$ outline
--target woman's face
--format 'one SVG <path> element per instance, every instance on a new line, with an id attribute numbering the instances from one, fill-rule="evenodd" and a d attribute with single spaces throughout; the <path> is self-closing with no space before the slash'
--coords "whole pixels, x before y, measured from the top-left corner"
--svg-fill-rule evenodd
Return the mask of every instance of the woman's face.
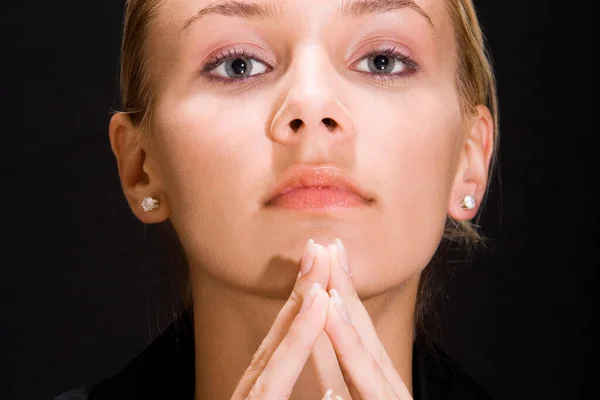
<path id="1" fill-rule="evenodd" d="M 187 254 L 193 276 L 200 271 L 245 290 L 284 298 L 298 271 L 298 261 L 309 237 L 326 246 L 339 236 L 346 245 L 358 291 L 365 298 L 397 286 L 419 273 L 426 265 L 440 242 L 466 134 L 457 92 L 452 26 L 443 1 L 419 0 L 344 1 L 340 0 L 263 0 L 227 2 L 200 0 L 164 0 L 150 36 L 150 58 L 157 95 L 151 132 L 140 140 L 146 153 L 145 167 L 162 186 L 174 225 Z M 278 183 L 294 171 L 308 174 L 299 181 L 308 187 L 269 203 Z M 334 192 L 340 174 L 354 182 L 362 193 Z M 338 177 L 327 182 L 328 172 Z"/>

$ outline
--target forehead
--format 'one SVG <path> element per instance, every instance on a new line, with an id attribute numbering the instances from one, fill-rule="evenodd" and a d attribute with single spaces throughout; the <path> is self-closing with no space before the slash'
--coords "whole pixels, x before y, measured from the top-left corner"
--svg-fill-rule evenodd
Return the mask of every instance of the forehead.
<path id="1" fill-rule="evenodd" d="M 161 35 L 171 36 L 177 33 L 181 34 L 191 26 L 213 15 L 225 15 L 250 18 L 270 22 L 284 22 L 286 27 L 302 25 L 311 26 L 315 28 L 334 19 L 349 19 L 383 13 L 387 11 L 397 11 L 402 10 L 408 13 L 415 13 L 425 19 L 437 34 L 442 38 L 451 32 L 449 17 L 445 6 L 447 0 L 162 0 L 155 26 Z"/>

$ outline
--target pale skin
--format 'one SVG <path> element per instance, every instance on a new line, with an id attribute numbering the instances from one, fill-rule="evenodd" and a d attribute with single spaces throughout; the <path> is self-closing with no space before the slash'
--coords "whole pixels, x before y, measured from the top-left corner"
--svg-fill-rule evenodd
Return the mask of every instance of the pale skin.
<path id="1" fill-rule="evenodd" d="M 410 399 L 412 391 L 412 365 L 413 323 L 419 277 L 440 243 L 447 215 L 457 220 L 471 220 L 478 210 L 461 210 L 459 200 L 470 194 L 480 203 L 484 196 L 493 149 L 493 122 L 489 109 L 477 104 L 475 113 L 467 115 L 459 108 L 452 24 L 442 1 L 415 0 L 421 11 L 407 7 L 361 15 L 343 15 L 341 0 L 279 0 L 275 15 L 248 16 L 207 14 L 186 25 L 190 18 L 214 0 L 164 0 L 150 34 L 151 74 L 156 94 L 153 119 L 147 131 L 132 125 L 127 115 L 115 114 L 110 123 L 110 138 L 126 197 L 138 219 L 149 224 L 170 220 L 177 231 L 188 260 L 193 296 L 196 351 L 196 398 L 321 399 L 328 388 L 344 399 Z M 348 209 L 319 213 L 269 209 L 264 205 L 265 193 L 288 167 L 295 165 L 335 165 L 372 194 L 375 202 L 367 209 Z M 242 55 L 253 67 L 253 75 L 238 79 L 214 62 L 215 56 Z M 398 65 L 385 81 L 372 73 L 366 61 L 373 53 L 388 55 Z M 156 196 L 161 203 L 159 210 L 146 214 L 139 205 L 145 196 Z M 299 275 L 303 261 L 315 257 L 309 273 Z M 350 261 L 352 276 L 343 269 L 344 256 Z M 303 123 L 296 132 L 289 129 L 294 119 Z M 335 130 L 323 124 L 323 119 L 336 121 Z M 238 2 L 265 5 L 267 0 Z M 339 237 L 345 250 L 335 243 Z"/>

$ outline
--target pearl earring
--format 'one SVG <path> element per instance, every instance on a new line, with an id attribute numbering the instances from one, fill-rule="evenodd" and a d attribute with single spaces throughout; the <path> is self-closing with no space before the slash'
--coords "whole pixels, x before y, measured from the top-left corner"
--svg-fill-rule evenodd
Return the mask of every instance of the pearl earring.
<path id="1" fill-rule="evenodd" d="M 160 202 L 158 198 L 152 197 L 145 197 L 142 202 L 141 205 L 145 213 L 146 212 L 151 212 L 157 210 L 160 206 Z"/>
<path id="2" fill-rule="evenodd" d="M 472 210 L 476 208 L 476 202 L 477 204 L 475 197 L 471 195 L 467 195 L 459 201 L 462 210 L 467 211 L 468 211 Z"/>

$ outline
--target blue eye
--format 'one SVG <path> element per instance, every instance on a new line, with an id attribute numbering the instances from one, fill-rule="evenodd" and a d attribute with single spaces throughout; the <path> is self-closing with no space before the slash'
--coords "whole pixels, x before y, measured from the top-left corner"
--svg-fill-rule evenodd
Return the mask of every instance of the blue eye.
<path id="1" fill-rule="evenodd" d="M 376 74 L 401 74 L 409 66 L 400 58 L 386 54 L 376 54 L 363 58 L 360 62 L 356 64 L 356 69 L 361 72 L 366 72 Z"/>
<path id="2" fill-rule="evenodd" d="M 241 79 L 256 75 L 262 74 L 266 72 L 268 68 L 265 64 L 253 58 L 239 56 L 235 56 L 223 60 L 215 67 L 210 70 L 210 73 L 226 79 Z"/>

